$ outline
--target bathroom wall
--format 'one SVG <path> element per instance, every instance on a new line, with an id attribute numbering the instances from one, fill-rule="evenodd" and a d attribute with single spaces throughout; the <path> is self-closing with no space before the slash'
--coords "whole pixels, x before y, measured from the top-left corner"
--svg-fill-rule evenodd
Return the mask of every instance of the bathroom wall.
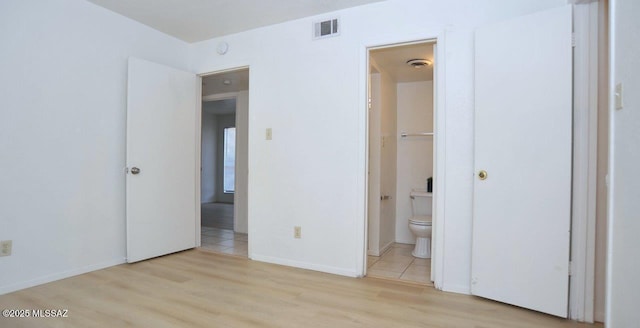
<path id="1" fill-rule="evenodd" d="M 426 189 L 426 179 L 433 176 L 433 137 L 427 137 L 414 137 L 400 138 L 397 142 L 397 185 L 396 200 L 397 200 L 395 238 L 397 243 L 415 243 L 415 239 L 408 227 L 408 219 L 412 216 L 409 194 L 413 188 Z M 398 135 L 403 132 L 411 133 L 422 132 L 433 132 L 433 81 L 423 81 L 419 82 L 397 83 L 397 127 Z"/>

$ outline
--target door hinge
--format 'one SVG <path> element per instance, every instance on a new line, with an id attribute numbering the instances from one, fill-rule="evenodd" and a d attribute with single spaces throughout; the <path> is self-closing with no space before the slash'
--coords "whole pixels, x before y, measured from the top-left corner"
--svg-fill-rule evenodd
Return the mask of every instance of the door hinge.
<path id="1" fill-rule="evenodd" d="M 124 173 L 127 174 L 129 173 L 129 168 L 127 167 L 124 168 Z"/>
<path id="2" fill-rule="evenodd" d="M 571 36 L 571 45 L 572 47 L 576 47 L 576 38 L 575 33 L 572 33 Z"/>

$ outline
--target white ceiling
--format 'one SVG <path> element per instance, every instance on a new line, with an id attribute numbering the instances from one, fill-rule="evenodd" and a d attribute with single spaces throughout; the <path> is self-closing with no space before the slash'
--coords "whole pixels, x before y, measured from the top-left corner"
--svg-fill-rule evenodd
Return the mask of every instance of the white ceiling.
<path id="1" fill-rule="evenodd" d="M 317 15 L 337 10 L 384 0 L 87 0 L 93 3 L 125 16 L 180 39 L 190 43 L 239 32 L 300 18 Z"/>
<path id="2" fill-rule="evenodd" d="M 434 61 L 433 48 L 433 43 L 422 43 L 402 46 L 397 46 L 373 50 L 370 53 L 373 71 L 380 70 L 387 72 L 397 82 L 407 82 L 428 81 L 433 80 L 433 65 Z M 405 63 L 411 59 L 426 59 L 432 62 L 431 66 L 420 68 L 414 68 Z"/>

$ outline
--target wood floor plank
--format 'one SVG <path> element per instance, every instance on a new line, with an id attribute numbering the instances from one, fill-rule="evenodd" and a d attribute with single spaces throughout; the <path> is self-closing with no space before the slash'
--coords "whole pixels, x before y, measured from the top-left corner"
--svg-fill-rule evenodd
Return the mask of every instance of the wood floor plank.
<path id="1" fill-rule="evenodd" d="M 407 284 L 377 279 L 358 279 L 251 261 L 244 258 L 219 254 L 201 250 L 191 250 L 133 264 L 124 264 L 0 296 L 0 309 L 68 309 L 68 318 L 0 318 L 0 327 L 251 327 L 393 327 L 528 328 L 603 327 L 574 322 L 471 296 L 440 292 L 428 286 Z"/>

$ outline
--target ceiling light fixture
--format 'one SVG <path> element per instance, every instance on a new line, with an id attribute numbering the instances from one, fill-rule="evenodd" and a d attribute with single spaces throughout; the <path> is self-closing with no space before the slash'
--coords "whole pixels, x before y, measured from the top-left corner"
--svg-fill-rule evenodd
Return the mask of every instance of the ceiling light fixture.
<path id="1" fill-rule="evenodd" d="M 424 59 L 411 59 L 407 61 L 406 64 L 415 68 L 421 68 L 432 65 L 431 64 L 431 61 Z"/>

